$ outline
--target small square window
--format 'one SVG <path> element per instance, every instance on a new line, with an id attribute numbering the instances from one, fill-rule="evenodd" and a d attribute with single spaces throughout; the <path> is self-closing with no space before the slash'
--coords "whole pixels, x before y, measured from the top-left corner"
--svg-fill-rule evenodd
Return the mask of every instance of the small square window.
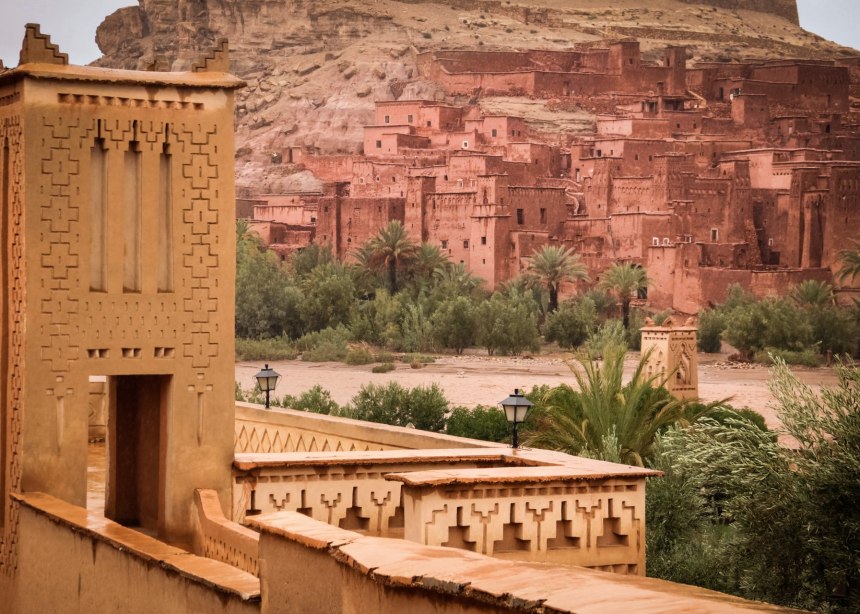
<path id="1" fill-rule="evenodd" d="M 482 236 L 481 239 L 481 245 L 486 245 L 487 243 L 487 238 L 486 236 Z"/>
<path id="2" fill-rule="evenodd" d="M 441 243 L 441 248 L 443 249 L 447 249 L 448 247 L 448 241 L 446 240 L 442 240 Z"/>
<path id="3" fill-rule="evenodd" d="M 376 147 L 377 149 L 381 149 L 382 147 L 382 141 L 380 140 L 376 140 Z"/>

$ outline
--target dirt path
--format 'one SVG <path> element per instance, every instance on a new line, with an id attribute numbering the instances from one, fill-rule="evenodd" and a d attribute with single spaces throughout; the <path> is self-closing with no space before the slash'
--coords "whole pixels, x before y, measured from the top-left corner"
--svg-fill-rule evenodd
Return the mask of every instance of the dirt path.
<path id="1" fill-rule="evenodd" d="M 440 386 L 453 406 L 495 405 L 517 387 L 526 389 L 543 384 L 553 386 L 574 381 L 566 361 L 570 354 L 549 354 L 529 358 L 491 357 L 475 355 L 438 357 L 436 362 L 414 370 L 408 364 L 397 363 L 394 371 L 382 374 L 371 374 L 372 365 L 351 366 L 340 363 L 310 363 L 298 361 L 278 361 L 270 364 L 283 376 L 275 393 L 297 395 L 317 384 L 330 391 L 334 400 L 341 404 L 348 402 L 365 383 L 384 383 L 395 381 L 408 388 L 435 383 Z M 763 414 L 769 426 L 778 426 L 778 421 L 770 404 L 774 400 L 767 387 L 769 372 L 767 367 L 757 365 L 729 368 L 724 365 L 725 355 L 699 354 L 700 397 L 707 402 L 731 397 L 731 404 L 738 407 L 747 406 Z M 835 384 L 837 380 L 834 370 L 827 368 L 814 369 L 798 368 L 794 371 L 802 381 L 816 387 Z M 245 389 L 253 386 L 253 375 L 262 367 L 262 362 L 238 362 L 236 366 L 236 378 Z M 638 353 L 629 353 L 626 362 L 626 371 L 631 374 L 638 359 Z"/>

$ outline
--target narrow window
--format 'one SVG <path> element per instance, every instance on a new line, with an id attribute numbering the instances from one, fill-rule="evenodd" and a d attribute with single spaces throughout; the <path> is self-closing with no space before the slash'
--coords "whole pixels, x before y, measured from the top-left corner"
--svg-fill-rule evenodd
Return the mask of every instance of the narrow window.
<path id="1" fill-rule="evenodd" d="M 481 239 L 481 245 L 486 245 L 487 243 L 487 238 L 486 236 L 482 236 Z"/>
<path id="2" fill-rule="evenodd" d="M 90 291 L 106 292 L 106 267 L 107 235 L 106 223 L 107 213 L 107 199 L 106 194 L 107 186 L 106 161 L 107 157 L 102 139 L 96 139 L 90 154 L 91 161 L 90 184 L 91 213 L 90 218 L 91 235 L 90 240 Z"/>
<path id="3" fill-rule="evenodd" d="M 382 147 L 382 141 L 380 140 L 376 140 L 376 147 L 377 149 L 381 149 Z"/>
<path id="4" fill-rule="evenodd" d="M 442 240 L 441 243 L 441 248 L 443 249 L 447 249 L 448 247 L 448 241 L 446 240 Z"/>
<path id="5" fill-rule="evenodd" d="M 540 208 L 540 223 L 542 224 L 546 224 L 547 217 L 546 212 L 546 208 Z"/>
<path id="6" fill-rule="evenodd" d="M 407 117 L 407 123 L 411 124 L 412 122 L 413 124 L 413 115 L 409 114 Z"/>
<path id="7" fill-rule="evenodd" d="M 131 141 L 124 157 L 123 229 L 124 242 L 123 259 L 124 264 L 123 273 L 123 292 L 140 292 L 140 263 L 141 195 L 140 191 L 141 155 L 136 141 Z"/>
<path id="8" fill-rule="evenodd" d="M 712 242 L 716 242 L 718 239 L 718 229 L 714 228 L 712 228 L 710 232 Z"/>
<path id="9" fill-rule="evenodd" d="M 492 129 L 491 132 L 491 136 L 493 137 L 497 137 L 497 129 Z"/>
<path id="10" fill-rule="evenodd" d="M 463 243 L 463 247 L 464 249 L 468 249 L 469 247 L 469 240 L 464 240 Z"/>
<path id="11" fill-rule="evenodd" d="M 390 117 L 389 115 L 385 115 L 384 118 L 384 122 L 385 124 L 389 124 L 390 122 Z"/>
<path id="12" fill-rule="evenodd" d="M 519 225 L 523 225 L 524 223 L 524 210 L 522 209 L 517 209 L 517 224 Z"/>
<path id="13" fill-rule="evenodd" d="M 160 186 L 160 192 L 158 205 L 159 233 L 158 265 L 157 276 L 159 292 L 173 292 L 173 231 L 172 208 L 172 157 L 169 151 L 169 146 L 165 144 L 163 151 L 160 155 L 160 166 L 159 170 Z"/>

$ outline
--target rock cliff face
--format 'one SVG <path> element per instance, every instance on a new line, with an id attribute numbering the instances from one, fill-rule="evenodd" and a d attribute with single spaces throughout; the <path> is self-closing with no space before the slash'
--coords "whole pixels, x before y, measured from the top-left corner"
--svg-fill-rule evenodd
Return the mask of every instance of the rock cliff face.
<path id="1" fill-rule="evenodd" d="M 289 164 L 271 165 L 271 153 L 292 145 L 321 153 L 355 152 L 361 149 L 362 126 L 372 121 L 373 100 L 445 98 L 440 88 L 419 76 L 414 53 L 434 49 L 563 49 L 577 43 L 634 36 L 642 41 L 643 59 L 657 60 L 665 44 L 687 45 L 692 59 L 728 59 L 734 57 L 832 57 L 849 51 L 800 29 L 794 0 L 613 0 L 612 4 L 599 0 L 399 0 L 167 0 L 139 0 L 139 6 L 122 9 L 107 17 L 97 30 L 97 41 L 104 55 L 96 64 L 111 67 L 183 71 L 221 36 L 229 37 L 233 71 L 247 81 L 248 87 L 237 94 L 237 183 L 261 190 L 281 191 L 304 187 L 304 176 Z M 553 123 L 547 104 L 528 105 L 523 114 L 534 112 L 536 121 Z"/>

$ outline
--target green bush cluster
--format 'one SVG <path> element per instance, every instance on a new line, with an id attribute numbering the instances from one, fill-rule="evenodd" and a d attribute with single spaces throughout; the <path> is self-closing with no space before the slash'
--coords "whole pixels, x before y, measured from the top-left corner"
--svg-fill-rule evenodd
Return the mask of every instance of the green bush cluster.
<path id="1" fill-rule="evenodd" d="M 793 287 L 786 298 L 772 297 L 758 300 L 747 294 L 738 286 L 731 287 L 726 303 L 701 313 L 699 333 L 699 350 L 709 352 L 717 352 L 723 339 L 739 350 L 745 358 L 768 363 L 768 354 L 778 356 L 790 364 L 816 366 L 822 362 L 822 357 L 845 354 L 856 355 L 860 344 L 860 326 L 857 308 L 841 307 L 836 305 L 832 288 L 826 283 L 808 281 Z"/>
<path id="2" fill-rule="evenodd" d="M 574 252 L 550 245 L 534 252 L 521 275 L 490 294 L 482 289 L 483 281 L 471 274 L 463 264 L 453 264 L 435 245 L 413 243 L 400 223 L 393 222 L 352 254 L 355 264 L 339 263 L 328 248 L 313 245 L 294 253 L 285 264 L 268 252 L 242 221 L 237 225 L 237 290 L 236 333 L 239 338 L 259 341 L 273 339 L 293 340 L 304 361 L 347 360 L 356 365 L 372 362 L 361 350 L 350 349 L 348 344 L 363 343 L 392 352 L 423 354 L 447 350 L 460 354 L 468 347 L 483 347 L 492 355 L 516 355 L 539 350 L 542 337 L 568 350 L 581 346 L 610 317 L 621 316 L 632 325 L 625 335 L 628 345 L 638 346 L 638 326 L 645 316 L 630 306 L 631 297 L 649 283 L 642 270 L 630 265 L 611 266 L 599 287 L 559 306 L 558 295 L 563 283 L 571 284 L 587 278 L 584 266 Z M 240 346 L 240 355 L 274 359 L 263 343 L 251 354 L 251 342 Z M 280 354 L 294 356 L 293 349 Z"/>

